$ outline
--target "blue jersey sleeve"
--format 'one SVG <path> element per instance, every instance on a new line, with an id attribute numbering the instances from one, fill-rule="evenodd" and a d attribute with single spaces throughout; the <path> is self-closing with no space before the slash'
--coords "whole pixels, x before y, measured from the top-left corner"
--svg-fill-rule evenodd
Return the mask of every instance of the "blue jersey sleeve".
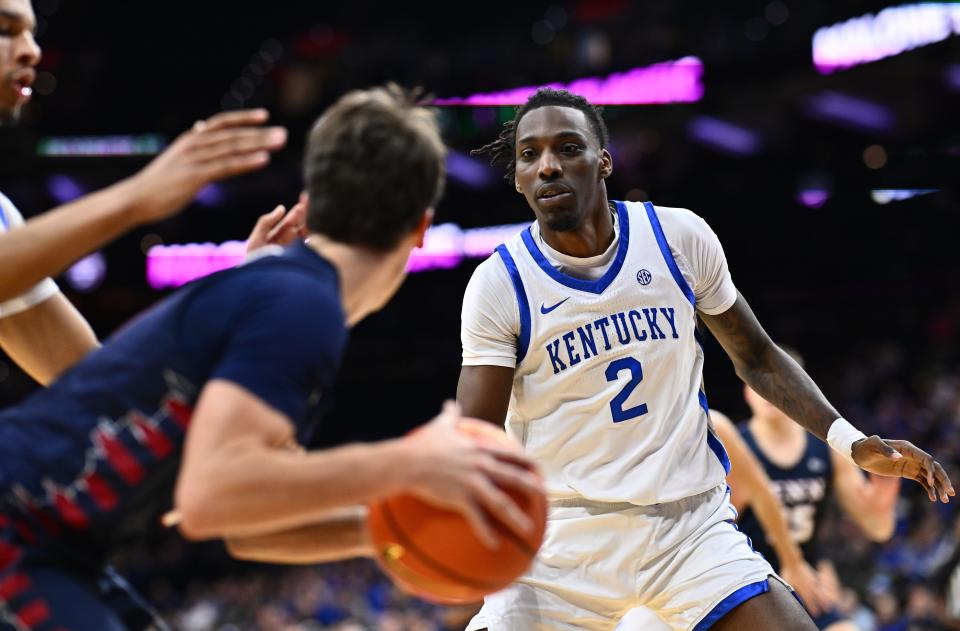
<path id="1" fill-rule="evenodd" d="M 317 389 L 331 384 L 338 367 L 347 336 L 343 314 L 336 291 L 303 274 L 287 273 L 248 278 L 243 284 L 244 297 L 242 309 L 228 326 L 223 350 L 209 377 L 228 380 L 241 386 L 299 425 L 303 421 L 312 393 Z"/>

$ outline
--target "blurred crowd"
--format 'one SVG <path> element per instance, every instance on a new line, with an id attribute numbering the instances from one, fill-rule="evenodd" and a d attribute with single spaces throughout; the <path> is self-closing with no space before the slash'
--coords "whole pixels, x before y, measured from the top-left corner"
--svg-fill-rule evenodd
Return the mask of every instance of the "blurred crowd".
<path id="1" fill-rule="evenodd" d="M 254 569 L 210 582 L 188 581 L 184 593 L 176 593 L 171 585 L 156 581 L 152 582 L 153 594 L 164 598 L 163 616 L 173 628 L 183 631 L 311 631 L 317 629 L 344 631 L 447 631 L 462 630 L 477 607 L 437 607 L 402 593 L 381 573 L 373 560 L 360 559 L 312 567 Z"/>
<path id="2" fill-rule="evenodd" d="M 950 588 L 950 578 L 958 569 L 960 526 L 956 501 L 948 505 L 930 503 L 918 485 L 904 483 L 898 504 L 896 533 L 890 541 L 881 545 L 871 544 L 858 535 L 854 526 L 834 513 L 821 534 L 821 548 L 825 556 L 833 560 L 846 587 L 842 606 L 863 629 L 882 631 L 935 631 L 960 628 L 960 622 L 950 620 L 946 614 L 945 596 Z M 960 367 L 949 356 L 951 345 L 939 347 L 942 357 L 928 358 L 923 366 L 910 356 L 911 350 L 901 346 L 892 345 L 878 348 L 870 359 L 848 371 L 844 386 L 847 410 L 875 433 L 906 438 L 936 455 L 956 485 L 960 476 Z"/>

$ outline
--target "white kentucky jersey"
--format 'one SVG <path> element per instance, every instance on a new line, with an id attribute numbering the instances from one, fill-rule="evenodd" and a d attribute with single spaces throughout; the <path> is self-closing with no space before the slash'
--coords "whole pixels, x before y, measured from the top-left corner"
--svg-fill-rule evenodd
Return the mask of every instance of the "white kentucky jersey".
<path id="1" fill-rule="evenodd" d="M 695 296 L 674 259 L 654 206 L 650 203 L 615 202 L 620 237 L 613 263 L 596 281 L 575 278 L 556 270 L 543 254 L 529 228 L 496 249 L 513 283 L 520 315 L 515 375 L 506 424 L 507 432 L 523 444 L 527 453 L 542 467 L 551 499 L 575 498 L 646 505 L 677 500 L 706 491 L 723 482 L 730 462 L 710 426 L 702 383 L 703 349 L 696 331 Z"/>

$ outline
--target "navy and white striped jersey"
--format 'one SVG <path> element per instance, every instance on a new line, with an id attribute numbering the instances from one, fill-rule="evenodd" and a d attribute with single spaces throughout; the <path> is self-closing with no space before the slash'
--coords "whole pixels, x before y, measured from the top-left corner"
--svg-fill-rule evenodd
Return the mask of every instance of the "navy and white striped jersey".
<path id="1" fill-rule="evenodd" d="M 96 563 L 119 541 L 157 524 L 161 515 L 171 508 L 183 442 L 197 398 L 208 380 L 225 379 L 240 385 L 294 422 L 303 441 L 321 394 L 332 384 L 348 336 L 334 268 L 309 247 L 298 243 L 278 256 L 266 256 L 242 266 L 213 275 L 179 291 L 136 318 L 49 387 L 33 394 L 20 405 L 0 411 L 0 518 L 16 520 L 21 536 L 40 545 L 60 542 Z"/>

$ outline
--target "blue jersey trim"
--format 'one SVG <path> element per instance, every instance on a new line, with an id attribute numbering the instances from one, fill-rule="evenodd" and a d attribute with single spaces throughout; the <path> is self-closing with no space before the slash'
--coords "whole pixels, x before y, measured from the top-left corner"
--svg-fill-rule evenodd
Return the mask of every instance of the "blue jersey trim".
<path id="1" fill-rule="evenodd" d="M 750 599 L 769 591 L 768 578 L 763 580 L 743 586 L 727 596 L 722 600 L 694 627 L 694 631 L 705 631 L 710 628 L 736 607 Z"/>
<path id="2" fill-rule="evenodd" d="M 696 327 L 694 329 L 694 337 L 696 342 L 704 353 L 705 355 L 705 348 L 703 339 Z"/>
<path id="3" fill-rule="evenodd" d="M 624 202 L 615 201 L 620 231 L 617 254 L 611 266 L 601 278 L 592 281 L 580 279 L 567 275 L 554 268 L 542 253 L 536 244 L 529 229 L 521 231 L 523 242 L 531 256 L 543 272 L 558 283 L 573 289 L 596 294 L 602 293 L 616 278 L 622 267 L 628 251 L 630 226 L 629 225 L 629 215 Z"/>
<path id="4" fill-rule="evenodd" d="M 703 390 L 698 390 L 698 400 L 701 407 L 709 416 L 709 406 L 707 398 Z"/>
<path id="5" fill-rule="evenodd" d="M 730 508 L 731 508 L 734 514 L 734 520 L 731 522 L 736 529 L 736 521 L 739 517 L 739 514 L 735 506 L 733 505 L 730 497 L 732 493 L 730 486 L 727 483 L 725 493 L 726 493 Z M 752 542 L 751 547 L 752 549 Z"/>
<path id="6" fill-rule="evenodd" d="M 763 554 L 755 549 L 751 538 L 744 532 L 739 530 L 737 522 L 739 518 L 739 514 L 732 502 L 730 496 L 732 492 L 728 483 L 726 486 L 726 495 L 729 508 L 733 511 L 734 515 L 733 519 L 725 520 L 728 523 L 740 534 L 744 536 L 752 552 L 759 557 L 769 562 Z M 794 596 L 799 599 L 795 591 L 793 591 Z"/>
<path id="7" fill-rule="evenodd" d="M 652 202 L 644 202 L 648 217 L 656 239 L 666 263 L 675 281 L 692 306 L 696 307 L 695 295 L 683 277 L 672 254 Z"/>
<path id="8" fill-rule="evenodd" d="M 501 243 L 496 249 L 506 268 L 513 284 L 519 308 L 520 320 L 520 332 L 517 350 L 517 365 L 523 360 L 527 352 L 530 340 L 531 322 L 530 308 L 524 286 L 515 262 L 505 246 Z"/>
<path id="9" fill-rule="evenodd" d="M 0 224 L 2 224 L 4 231 L 9 230 L 9 225 L 4 208 L 3 204 L 4 203 L 0 202 Z"/>
<path id="10" fill-rule="evenodd" d="M 726 474 L 730 474 L 731 466 L 729 458 L 722 443 L 717 437 L 710 426 L 708 426 L 707 433 L 707 442 L 709 447 L 714 453 L 724 468 Z M 707 398 L 705 394 L 702 390 L 698 390 L 698 400 L 701 407 L 709 417 L 709 406 Z"/>
<path id="11" fill-rule="evenodd" d="M 721 442 L 713 433 L 710 429 L 708 429 L 707 438 L 708 445 L 717 457 L 724 468 L 726 474 L 729 474 L 731 469 L 731 464 L 728 456 Z"/>

